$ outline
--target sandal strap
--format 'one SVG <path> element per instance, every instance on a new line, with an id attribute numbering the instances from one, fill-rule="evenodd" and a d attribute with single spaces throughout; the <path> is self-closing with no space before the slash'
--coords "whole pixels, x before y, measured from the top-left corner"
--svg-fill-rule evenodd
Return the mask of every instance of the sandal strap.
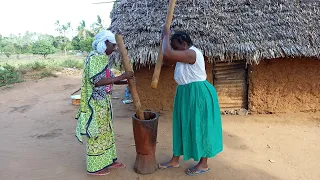
<path id="1" fill-rule="evenodd" d="M 168 161 L 167 163 L 164 163 L 158 164 L 158 167 L 161 169 L 173 168 L 177 168 L 181 165 L 178 165 L 180 164 L 173 166 L 168 165 Z"/>
<path id="2" fill-rule="evenodd" d="M 211 170 L 209 169 L 211 168 L 209 168 L 205 170 L 199 169 L 194 168 L 196 167 L 191 167 L 193 168 L 189 168 L 186 173 L 189 175 L 197 175 L 205 173 Z"/>
<path id="3" fill-rule="evenodd" d="M 107 175 L 110 174 L 110 171 L 106 170 L 103 169 L 103 170 L 96 172 L 87 172 L 88 175 L 101 176 Z"/>
<path id="4" fill-rule="evenodd" d="M 120 162 L 115 162 L 114 164 L 109 167 L 112 168 L 125 168 L 126 166 L 126 165 Z"/>

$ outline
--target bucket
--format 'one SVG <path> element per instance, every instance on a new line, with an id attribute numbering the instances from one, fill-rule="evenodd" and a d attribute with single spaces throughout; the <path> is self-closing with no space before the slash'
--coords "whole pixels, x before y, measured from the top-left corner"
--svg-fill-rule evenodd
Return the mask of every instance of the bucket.
<path id="1" fill-rule="evenodd" d="M 74 105 L 79 106 L 80 105 L 81 95 L 72 95 L 71 98 L 71 103 Z"/>

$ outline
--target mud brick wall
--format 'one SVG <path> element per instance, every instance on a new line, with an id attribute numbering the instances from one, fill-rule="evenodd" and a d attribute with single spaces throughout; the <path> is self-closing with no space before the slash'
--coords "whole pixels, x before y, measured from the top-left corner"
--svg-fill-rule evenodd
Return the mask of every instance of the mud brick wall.
<path id="1" fill-rule="evenodd" d="M 286 59 L 277 59 L 261 61 L 259 65 L 253 65 L 250 67 L 249 78 L 249 110 L 254 113 L 277 113 L 300 112 L 312 112 L 320 110 L 320 60 L 309 58 L 288 58 Z"/>

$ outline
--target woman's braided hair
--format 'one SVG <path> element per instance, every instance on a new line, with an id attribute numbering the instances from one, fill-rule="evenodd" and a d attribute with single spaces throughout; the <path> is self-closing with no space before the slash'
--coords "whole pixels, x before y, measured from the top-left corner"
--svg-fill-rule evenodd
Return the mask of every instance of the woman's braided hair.
<path id="1" fill-rule="evenodd" d="M 188 46 L 192 46 L 193 44 L 193 43 L 189 35 L 190 34 L 185 33 L 187 32 L 182 31 L 178 31 L 174 33 L 171 38 L 171 42 L 172 40 L 176 40 L 181 44 L 183 44 L 184 40 L 188 45 Z"/>

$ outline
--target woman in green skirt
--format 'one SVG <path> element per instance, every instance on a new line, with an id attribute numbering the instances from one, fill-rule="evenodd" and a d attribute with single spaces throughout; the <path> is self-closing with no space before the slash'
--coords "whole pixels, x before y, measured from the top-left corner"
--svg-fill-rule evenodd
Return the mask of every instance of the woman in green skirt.
<path id="1" fill-rule="evenodd" d="M 110 173 L 110 169 L 115 168 L 123 168 L 126 166 L 123 163 L 117 162 L 117 157 L 112 119 L 113 119 L 111 99 L 112 87 L 113 84 L 122 84 L 127 82 L 122 80 L 133 78 L 133 72 L 122 74 L 121 76 L 115 77 L 111 70 L 111 66 L 113 63 L 108 61 L 107 55 L 109 55 L 114 51 L 116 44 L 115 35 L 109 31 L 103 30 L 96 35 L 92 44 L 93 50 L 88 56 L 85 62 L 82 78 L 81 97 L 81 101 L 79 110 L 76 116 L 77 121 L 76 132 L 76 136 L 82 144 L 82 136 L 86 136 L 86 151 L 87 156 L 86 161 L 88 174 L 93 175 L 106 175 Z"/>
<path id="2" fill-rule="evenodd" d="M 206 80 L 207 76 L 206 74 L 204 57 L 201 51 L 194 46 L 190 37 L 186 32 L 178 32 L 173 35 L 170 43 L 170 32 L 164 29 L 163 32 L 163 44 L 162 48 L 163 52 L 163 58 L 166 63 L 175 64 L 174 78 L 178 85 L 176 91 L 174 102 L 174 107 L 172 123 L 173 123 L 173 156 L 170 161 L 158 165 L 160 169 L 173 168 L 179 167 L 179 158 L 183 155 L 185 160 L 193 159 L 200 162 L 195 166 L 190 168 L 185 172 L 189 175 L 196 175 L 204 173 L 210 170 L 207 163 L 208 158 L 212 158 L 213 157 L 223 150 L 222 133 L 222 128 L 220 110 L 217 93 L 214 87 Z"/>

